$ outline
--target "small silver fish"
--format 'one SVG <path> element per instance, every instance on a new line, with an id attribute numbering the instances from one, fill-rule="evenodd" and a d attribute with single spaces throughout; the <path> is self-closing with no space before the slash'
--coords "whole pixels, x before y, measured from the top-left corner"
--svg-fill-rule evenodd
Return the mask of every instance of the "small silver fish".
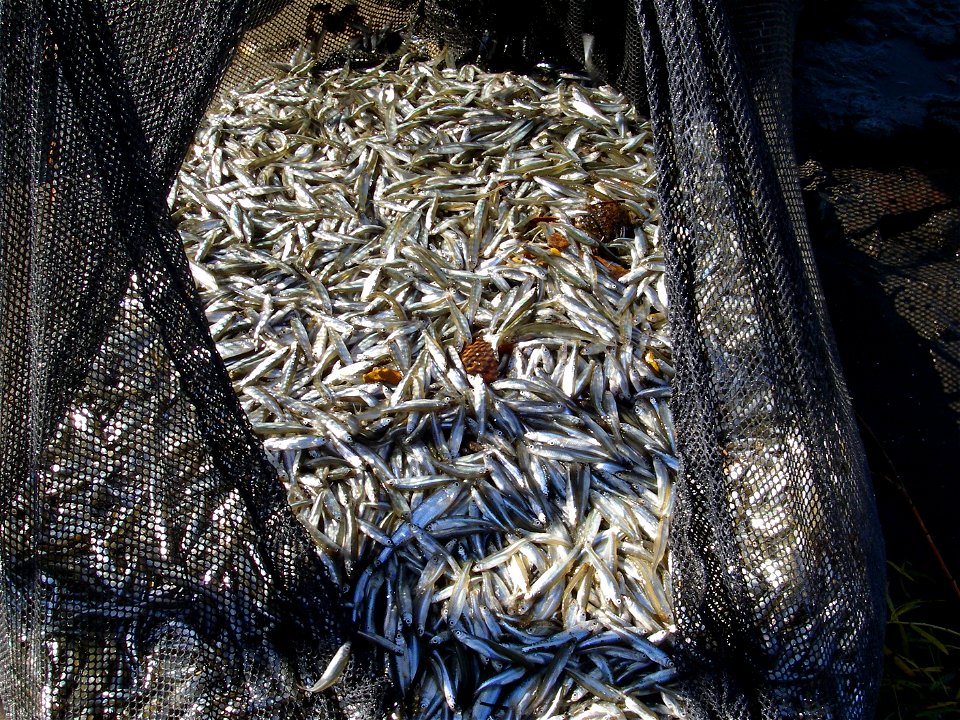
<path id="1" fill-rule="evenodd" d="M 403 58 L 397 70 L 315 72 L 301 50 L 282 74 L 227 95 L 207 116 L 184 163 L 172 200 L 215 339 L 248 415 L 332 577 L 346 586 L 360 637 L 384 649 L 411 718 L 462 717 L 671 717 L 668 684 L 659 704 L 650 700 L 673 676 L 668 652 L 674 629 L 667 569 L 676 447 L 668 404 L 672 371 L 662 256 L 657 233 L 651 131 L 621 94 L 568 77 L 550 80 Z M 580 221 L 598 200 L 638 219 L 621 237 L 595 238 Z M 497 352 L 484 377 L 466 370 L 460 351 L 480 338 Z M 332 688 L 350 660 L 346 642 L 308 692 Z M 105 559 L 99 570 L 119 582 L 120 559 Z M 161 523 L 156 540 L 168 554 L 175 537 Z M 207 543 L 200 528 L 190 536 L 193 553 Z M 215 586 L 226 569 L 204 569 Z M 118 513 L 118 529 L 138 520 Z M 93 411 L 77 422 L 96 423 Z"/>

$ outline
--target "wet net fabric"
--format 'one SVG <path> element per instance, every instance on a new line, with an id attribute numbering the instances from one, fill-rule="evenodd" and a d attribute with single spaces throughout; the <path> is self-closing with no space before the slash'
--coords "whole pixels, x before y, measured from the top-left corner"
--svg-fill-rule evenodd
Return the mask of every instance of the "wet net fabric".
<path id="1" fill-rule="evenodd" d="M 648 1 L 606 4 L 601 11 L 584 2 L 472 3 L 391 0 L 378 3 L 106 2 L 4 0 L 0 12 L 0 471 L 0 699 L 9 718 L 152 717 L 380 717 L 391 704 L 382 655 L 359 641 L 341 683 L 328 693 L 307 693 L 340 645 L 352 638 L 341 592 L 329 581 L 242 412 L 212 341 L 165 199 L 187 143 L 225 72 L 227 84 L 256 76 L 265 64 L 307 41 L 330 64 L 377 62 L 411 40 L 449 49 L 451 60 L 508 65 L 547 61 L 579 66 L 648 104 L 655 132 L 677 374 L 673 404 L 682 469 L 671 541 L 679 639 L 676 656 L 691 718 L 870 717 L 878 680 L 882 627 L 882 552 L 867 475 L 809 251 L 791 148 L 788 97 L 793 4 Z"/>
<path id="2" fill-rule="evenodd" d="M 3 375 L 4 390 L 3 463 L 3 701 L 8 717 L 110 717 L 141 714 L 154 717 L 301 717 L 376 714 L 381 674 L 359 653 L 340 697 L 305 694 L 301 685 L 312 684 L 347 634 L 339 599 L 286 507 L 285 496 L 244 418 L 210 340 L 177 235 L 167 219 L 165 196 L 184 147 L 226 61 L 244 16 L 241 5 L 109 7 L 90 4 L 8 4 L 2 10 L 4 86 Z"/>
<path id="3" fill-rule="evenodd" d="M 706 3 L 685 13 L 676 8 L 644 15 L 651 113 L 658 142 L 661 208 L 667 228 L 677 376 L 674 401 L 683 469 L 673 540 L 681 663 L 688 663 L 695 697 L 710 699 L 694 711 L 693 717 L 869 717 L 878 680 L 883 588 L 882 551 L 862 454 L 829 333 L 806 234 L 790 147 L 786 83 L 792 7 L 745 4 L 729 16 Z M 751 50 L 737 56 L 732 37 Z"/>

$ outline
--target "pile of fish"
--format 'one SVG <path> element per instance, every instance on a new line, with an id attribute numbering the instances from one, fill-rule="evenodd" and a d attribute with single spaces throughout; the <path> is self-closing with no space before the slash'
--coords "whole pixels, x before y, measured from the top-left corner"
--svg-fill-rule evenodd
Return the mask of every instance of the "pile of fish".
<path id="1" fill-rule="evenodd" d="M 658 243 L 651 130 L 620 93 L 559 72 L 539 78 L 406 58 L 394 69 L 317 71 L 305 62 L 230 94 L 207 114 L 170 198 L 215 339 L 243 405 L 288 490 L 290 504 L 317 544 L 332 579 L 350 600 L 360 636 L 385 648 L 403 700 L 397 715 L 414 718 L 661 718 L 678 714 L 670 655 L 673 632 L 668 535 L 677 460 L 668 401 L 672 374 L 662 253 Z"/>

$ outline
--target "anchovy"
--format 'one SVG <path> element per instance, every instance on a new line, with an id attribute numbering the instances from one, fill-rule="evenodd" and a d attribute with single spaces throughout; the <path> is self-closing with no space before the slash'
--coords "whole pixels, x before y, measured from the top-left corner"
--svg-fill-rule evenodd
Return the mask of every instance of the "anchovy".
<path id="1" fill-rule="evenodd" d="M 672 488 L 678 466 L 669 400 L 672 365 L 649 126 L 614 89 L 562 74 L 533 77 L 402 56 L 396 69 L 318 71 L 302 49 L 272 76 L 226 94 L 200 126 L 172 194 L 174 211 L 215 340 L 247 414 L 332 578 L 344 587 L 358 629 L 352 641 L 381 647 L 410 717 L 673 717 L 671 645 L 674 627 L 669 577 Z M 164 523 L 151 522 L 163 551 L 202 558 L 209 531 L 196 522 L 179 540 Z M 313 693 L 334 687 L 349 661 L 350 643 L 341 646 L 318 679 L 299 683 Z M 100 541 L 101 573 L 116 583 L 130 559 L 112 558 L 110 542 Z M 76 433 L 122 433 L 91 411 L 75 420 Z M 117 512 L 115 534 L 127 533 L 149 510 Z M 61 545 L 88 543 L 85 529 L 63 529 Z M 225 567 L 203 568 L 213 587 L 230 582 Z"/>

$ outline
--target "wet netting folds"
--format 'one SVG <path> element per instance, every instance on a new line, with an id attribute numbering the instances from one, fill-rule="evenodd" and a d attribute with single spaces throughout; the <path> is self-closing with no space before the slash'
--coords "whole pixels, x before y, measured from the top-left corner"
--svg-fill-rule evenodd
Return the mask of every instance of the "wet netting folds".
<path id="1" fill-rule="evenodd" d="M 673 408 L 680 470 L 670 541 L 677 636 L 672 649 L 686 718 L 867 718 L 873 716 L 884 618 L 882 550 L 869 480 L 814 269 L 793 160 L 789 105 L 793 2 L 702 0 L 479 2 L 389 0 L 354 3 L 202 1 L 2 0 L 0 4 L 0 651 L 0 698 L 7 718 L 376 718 L 403 706 L 389 678 L 385 649 L 354 635 L 346 594 L 332 582 L 244 414 L 215 346 L 166 200 L 187 147 L 213 96 L 306 45 L 324 67 L 374 65 L 412 41 L 459 61 L 500 68 L 560 64 L 609 81 L 648 112 L 653 125 L 674 360 Z M 349 641 L 349 661 L 338 681 L 322 693 L 304 690 L 318 682 Z"/>

